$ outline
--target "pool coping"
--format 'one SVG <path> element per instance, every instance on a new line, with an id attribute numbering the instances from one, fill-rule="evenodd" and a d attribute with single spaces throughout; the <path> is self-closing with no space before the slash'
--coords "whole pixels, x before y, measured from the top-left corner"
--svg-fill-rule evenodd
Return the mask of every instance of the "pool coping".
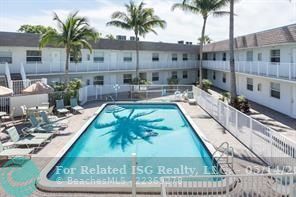
<path id="1" fill-rule="evenodd" d="M 49 180 L 47 176 L 53 168 L 60 160 L 62 157 L 71 147 L 87 128 L 94 120 L 97 116 L 107 105 L 114 104 L 113 102 L 106 102 L 100 106 L 98 110 L 94 113 L 90 119 L 86 122 L 83 125 L 79 130 L 66 144 L 58 153 L 45 167 L 41 172 L 36 182 L 37 188 L 44 191 L 53 192 L 96 192 L 101 193 L 105 192 L 110 193 L 131 193 L 132 189 L 132 186 L 130 182 L 117 184 L 96 184 L 92 183 L 84 184 L 69 184 L 64 181 L 53 181 Z M 206 147 L 212 156 L 215 151 L 214 147 L 205 136 L 201 130 L 194 122 L 186 111 L 181 105 L 180 103 L 174 102 L 165 102 L 167 103 L 159 102 L 148 101 L 140 102 L 131 102 L 116 102 L 114 103 L 121 104 L 127 104 L 131 103 L 141 104 L 141 103 L 145 104 L 149 103 L 154 104 L 173 104 L 177 106 L 189 123 L 202 142 Z M 161 193 L 161 183 L 157 184 L 155 183 L 147 183 L 143 184 L 137 184 L 136 192 L 142 192 L 146 193 L 153 192 Z M 223 185 L 224 180 L 220 181 Z"/>

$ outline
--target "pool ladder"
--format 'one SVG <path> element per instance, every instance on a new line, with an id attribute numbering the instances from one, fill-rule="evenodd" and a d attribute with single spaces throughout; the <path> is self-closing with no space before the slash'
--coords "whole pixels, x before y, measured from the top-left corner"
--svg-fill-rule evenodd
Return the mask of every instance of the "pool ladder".
<path id="1" fill-rule="evenodd" d="M 213 154 L 213 158 L 212 160 L 213 164 L 215 159 L 217 163 L 217 164 L 221 165 L 222 164 L 227 164 L 233 171 L 233 159 L 234 151 L 233 147 L 230 146 L 228 142 L 224 142 L 217 148 Z"/>

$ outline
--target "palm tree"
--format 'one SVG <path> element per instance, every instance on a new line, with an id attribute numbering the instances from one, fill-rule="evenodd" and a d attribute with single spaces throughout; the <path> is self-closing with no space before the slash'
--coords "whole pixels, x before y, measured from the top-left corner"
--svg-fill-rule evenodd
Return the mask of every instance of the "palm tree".
<path id="1" fill-rule="evenodd" d="M 229 12 L 221 11 L 219 10 L 223 7 L 226 6 L 229 1 L 230 0 L 183 0 L 183 2 L 181 3 L 177 3 L 172 6 L 172 10 L 174 10 L 178 8 L 184 11 L 188 11 L 193 13 L 196 14 L 200 14 L 203 18 L 203 25 L 201 35 L 200 47 L 199 51 L 200 55 L 199 71 L 200 75 L 199 80 L 200 87 L 202 87 L 202 69 L 203 53 L 203 49 L 204 43 L 203 43 L 205 35 L 206 25 L 209 16 L 211 15 L 218 16 L 222 16 L 226 14 L 229 14 Z"/>
<path id="2" fill-rule="evenodd" d="M 136 40 L 136 79 L 139 83 L 138 77 L 139 67 L 139 36 L 145 37 L 146 33 L 152 32 L 155 34 L 157 34 L 155 30 L 154 29 L 155 27 L 159 27 L 164 29 L 166 25 L 166 22 L 156 15 L 154 13 L 154 9 L 152 8 L 144 8 L 145 4 L 142 2 L 138 5 L 136 5 L 134 1 L 130 1 L 130 3 L 129 4 L 125 4 L 126 12 L 124 12 L 118 11 L 113 13 L 111 17 L 112 21 L 108 22 L 106 26 L 112 26 L 119 27 L 126 30 L 131 30 L 134 32 Z"/>
<path id="3" fill-rule="evenodd" d="M 205 35 L 204 38 L 204 42 L 203 43 L 204 45 L 209 44 L 213 41 L 212 40 L 208 35 Z M 198 37 L 199 44 L 202 40 L 202 38 L 201 37 L 199 39 Z"/>
<path id="4" fill-rule="evenodd" d="M 231 98 L 230 103 L 232 106 L 236 106 L 237 99 L 236 80 L 235 68 L 234 49 L 234 0 L 230 0 L 230 14 L 229 33 L 229 41 L 230 59 L 230 79 L 231 85 L 230 90 Z"/>
<path id="5" fill-rule="evenodd" d="M 78 10 L 77 12 L 71 13 L 69 15 L 65 21 L 62 21 L 55 12 L 53 20 L 57 22 L 58 31 L 48 31 L 41 36 L 39 43 L 39 47 L 42 48 L 49 44 L 58 47 L 64 47 L 66 53 L 65 72 L 65 76 L 64 81 L 66 85 L 69 80 L 68 71 L 69 73 L 69 66 L 70 54 L 74 55 L 74 60 L 79 53 L 80 54 L 82 48 L 87 48 L 92 53 L 92 47 L 89 41 L 95 41 L 98 39 L 99 35 L 94 29 L 90 27 L 87 18 L 78 16 Z"/>

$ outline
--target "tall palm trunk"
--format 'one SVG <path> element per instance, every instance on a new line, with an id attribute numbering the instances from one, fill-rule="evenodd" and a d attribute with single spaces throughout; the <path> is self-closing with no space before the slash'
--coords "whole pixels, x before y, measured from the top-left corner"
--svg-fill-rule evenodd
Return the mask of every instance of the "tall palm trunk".
<path id="1" fill-rule="evenodd" d="M 230 78 L 231 86 L 230 90 L 231 94 L 231 102 L 230 100 L 231 105 L 235 105 L 237 98 L 236 81 L 235 68 L 234 49 L 234 0 L 230 0 L 230 17 L 229 36 L 229 40 L 230 58 Z"/>
<path id="2" fill-rule="evenodd" d="M 203 79 L 202 69 L 203 53 L 204 39 L 205 35 L 205 31 L 206 27 L 207 17 L 205 17 L 207 16 L 203 17 L 203 26 L 201 35 L 200 50 L 199 48 L 200 52 L 199 50 L 200 54 L 199 69 L 199 83 L 201 89 L 202 87 L 202 77 Z"/>
<path id="3" fill-rule="evenodd" d="M 137 83 L 139 84 L 140 79 L 139 78 L 139 47 L 138 36 L 136 33 L 136 75 Z"/>
<path id="4" fill-rule="evenodd" d="M 65 74 L 64 78 L 65 76 L 64 81 L 64 82 L 66 86 L 69 81 L 69 73 L 68 75 L 69 71 L 69 66 L 70 52 L 70 48 L 68 47 L 66 47 L 66 57 L 65 70 Z"/>

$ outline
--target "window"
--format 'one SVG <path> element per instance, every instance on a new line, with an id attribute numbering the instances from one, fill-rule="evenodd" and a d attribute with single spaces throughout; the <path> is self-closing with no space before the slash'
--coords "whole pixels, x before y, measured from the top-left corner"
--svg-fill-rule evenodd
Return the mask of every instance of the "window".
<path id="1" fill-rule="evenodd" d="M 247 59 L 246 57 L 247 61 L 253 61 L 253 51 L 247 51 Z"/>
<path id="2" fill-rule="evenodd" d="M 213 53 L 213 61 L 216 61 L 216 53 Z"/>
<path id="3" fill-rule="evenodd" d="M 90 54 L 87 54 L 87 61 L 90 61 Z"/>
<path id="4" fill-rule="evenodd" d="M 123 61 L 126 62 L 132 62 L 132 53 L 130 52 L 126 53 L 124 53 Z"/>
<path id="5" fill-rule="evenodd" d="M 74 57 L 73 54 L 70 54 L 70 62 L 73 63 L 77 63 L 82 62 L 82 55 L 80 51 L 77 55 L 77 57 Z"/>
<path id="6" fill-rule="evenodd" d="M 184 53 L 183 56 L 183 61 L 187 61 L 188 59 L 188 54 Z"/>
<path id="7" fill-rule="evenodd" d="M 280 62 L 280 50 L 271 50 L 270 57 L 270 61 L 276 63 Z"/>
<path id="8" fill-rule="evenodd" d="M 247 90 L 253 91 L 253 79 L 251 78 L 247 78 Z"/>
<path id="9" fill-rule="evenodd" d="M 177 71 L 172 71 L 172 79 L 177 79 L 178 78 Z"/>
<path id="10" fill-rule="evenodd" d="M 262 61 L 262 53 L 258 53 L 257 57 L 257 61 Z"/>
<path id="11" fill-rule="evenodd" d="M 159 61 L 159 54 L 157 53 L 153 53 L 152 56 L 152 61 Z"/>
<path id="12" fill-rule="evenodd" d="M 216 80 L 216 73 L 217 72 L 213 71 L 213 80 Z"/>
<path id="13" fill-rule="evenodd" d="M 104 85 L 104 76 L 95 76 L 94 78 L 93 85 Z"/>
<path id="14" fill-rule="evenodd" d="M 101 63 L 105 62 L 104 61 L 104 53 L 102 52 L 94 52 L 94 59 L 93 57 L 94 62 Z"/>
<path id="15" fill-rule="evenodd" d="M 147 80 L 147 73 L 139 73 L 139 76 L 140 80 Z"/>
<path id="16" fill-rule="evenodd" d="M 280 84 L 278 83 L 271 82 L 271 86 L 270 93 L 271 97 L 273 97 L 279 99 L 280 99 Z"/>
<path id="17" fill-rule="evenodd" d="M 183 76 L 182 74 L 183 79 L 187 79 L 188 77 L 188 72 L 187 71 L 183 71 Z"/>
<path id="18" fill-rule="evenodd" d="M 226 73 L 223 73 L 223 75 L 222 79 L 223 83 L 226 83 Z"/>
<path id="19" fill-rule="evenodd" d="M 227 57 L 226 53 L 223 53 L 223 61 L 226 61 Z"/>
<path id="20" fill-rule="evenodd" d="M 29 62 L 41 62 L 42 60 L 42 55 L 41 51 L 37 50 L 29 50 L 27 51 L 26 52 L 26 61 Z"/>
<path id="21" fill-rule="evenodd" d="M 172 53 L 172 61 L 178 61 L 178 56 L 175 52 L 173 55 Z"/>
<path id="22" fill-rule="evenodd" d="M 159 73 L 158 72 L 154 72 L 153 74 L 152 72 L 152 81 L 159 81 Z"/>
<path id="23" fill-rule="evenodd" d="M 124 74 L 123 77 L 123 83 L 126 84 L 131 84 L 132 82 L 132 74 Z"/>
<path id="24" fill-rule="evenodd" d="M 0 50 L 0 64 L 3 63 L 7 63 L 11 64 L 12 62 L 12 52 L 1 52 Z"/>

